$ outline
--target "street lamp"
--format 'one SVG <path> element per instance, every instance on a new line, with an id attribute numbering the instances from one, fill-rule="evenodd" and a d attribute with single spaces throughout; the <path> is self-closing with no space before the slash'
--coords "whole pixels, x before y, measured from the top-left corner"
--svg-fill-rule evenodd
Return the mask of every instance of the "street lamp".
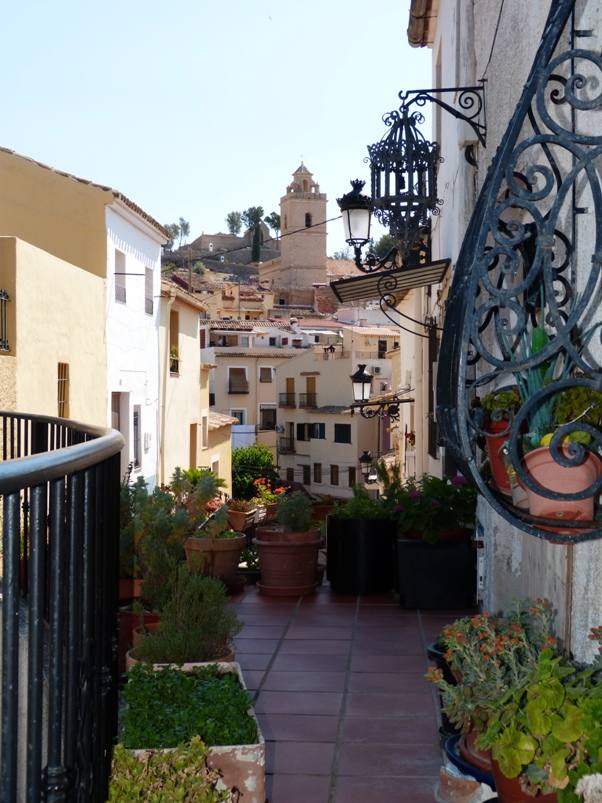
<path id="1" fill-rule="evenodd" d="M 359 459 L 360 467 L 364 482 L 368 481 L 371 472 L 372 464 L 372 455 L 370 451 L 364 450 L 362 454 Z"/>
<path id="2" fill-rule="evenodd" d="M 369 401 L 373 376 L 365 371 L 366 365 L 364 364 L 359 364 L 357 370 L 350 378 L 352 382 L 353 394 L 355 404 Z"/>

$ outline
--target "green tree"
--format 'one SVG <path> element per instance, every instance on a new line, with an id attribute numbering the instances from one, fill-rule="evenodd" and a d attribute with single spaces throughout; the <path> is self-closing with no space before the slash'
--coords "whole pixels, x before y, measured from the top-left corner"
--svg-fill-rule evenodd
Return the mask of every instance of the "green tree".
<path id="1" fill-rule="evenodd" d="M 232 449 L 232 478 L 233 496 L 238 499 L 252 499 L 256 494 L 254 480 L 263 477 L 273 480 L 279 479 L 275 469 L 272 451 L 267 446 L 260 444 L 255 444 Z"/>
<path id="2" fill-rule="evenodd" d="M 333 259 L 342 260 L 351 260 L 350 249 L 349 247 L 346 247 L 341 250 L 337 251 L 333 254 Z"/>
<path id="3" fill-rule="evenodd" d="M 233 235 L 237 235 L 241 232 L 242 224 L 241 213 L 237 211 L 231 211 L 227 216 L 225 220 L 228 228 L 229 233 Z"/>
<path id="4" fill-rule="evenodd" d="M 171 251 L 173 247 L 174 241 L 179 237 L 180 231 L 179 227 L 177 223 L 172 223 L 170 224 L 165 224 L 164 227 L 168 233 L 169 237 L 170 238 L 166 244 L 166 249 Z"/>
<path id="5" fill-rule="evenodd" d="M 189 236 L 190 232 L 190 224 L 182 217 L 180 217 L 178 222 L 179 228 L 179 245 L 180 248 L 184 240 Z"/>
<path id="6" fill-rule="evenodd" d="M 264 214 L 263 207 L 259 206 L 250 207 L 241 214 L 241 218 L 244 225 L 253 232 L 252 251 L 252 261 L 257 263 L 260 259 L 261 233 L 260 228 Z"/>
<path id="7" fill-rule="evenodd" d="M 374 245 L 374 253 L 381 259 L 386 256 L 393 247 L 397 245 L 395 238 L 388 234 L 384 234 Z"/>
<path id="8" fill-rule="evenodd" d="M 273 212 L 264 218 L 264 221 L 274 232 L 277 240 L 281 229 L 281 216 L 277 212 Z"/>

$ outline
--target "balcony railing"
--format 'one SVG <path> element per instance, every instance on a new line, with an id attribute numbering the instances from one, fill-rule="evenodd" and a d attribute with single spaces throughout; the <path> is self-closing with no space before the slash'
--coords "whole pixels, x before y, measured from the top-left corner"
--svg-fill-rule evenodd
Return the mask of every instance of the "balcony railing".
<path id="1" fill-rule="evenodd" d="M 296 408 L 295 393 L 279 393 L 279 399 L 278 406 L 281 408 Z"/>
<path id="2" fill-rule="evenodd" d="M 229 394 L 249 394 L 249 384 L 246 382 L 229 382 L 228 389 Z"/>
<path id="3" fill-rule="evenodd" d="M 9 351 L 10 347 L 8 337 L 7 306 L 10 298 L 7 292 L 0 288 L 0 351 Z"/>
<path id="4" fill-rule="evenodd" d="M 295 454 L 295 442 L 293 438 L 281 437 L 278 444 L 278 449 L 281 454 Z"/>
<path id="5" fill-rule="evenodd" d="M 0 412 L 0 495 L 2 499 L 2 651 L 0 783 L 3 801 L 103 801 L 107 798 L 112 746 L 117 731 L 117 614 L 120 453 L 124 441 L 118 432 L 84 426 L 64 419 Z"/>
<path id="6" fill-rule="evenodd" d="M 317 408 L 317 393 L 300 393 L 299 396 L 299 408 Z"/>

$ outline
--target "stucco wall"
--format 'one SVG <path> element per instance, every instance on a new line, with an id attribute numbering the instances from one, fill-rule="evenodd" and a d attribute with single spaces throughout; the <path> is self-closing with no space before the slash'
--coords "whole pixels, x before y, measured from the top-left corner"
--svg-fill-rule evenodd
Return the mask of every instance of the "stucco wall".
<path id="1" fill-rule="evenodd" d="M 214 464 L 216 460 L 219 462 L 219 477 L 225 481 L 226 485 L 223 490 L 226 494 L 231 495 L 232 491 L 232 459 L 231 430 L 231 426 L 225 426 L 209 431 L 208 449 L 203 453 L 208 458 L 206 464 L 209 467 Z"/>
<path id="2" fill-rule="evenodd" d="M 57 398 L 58 362 L 67 363 L 69 367 L 69 417 L 90 424 L 106 426 L 106 358 L 104 334 L 104 281 L 90 273 L 55 257 L 34 246 L 11 237 L 1 237 L 0 242 L 0 287 L 12 287 L 9 323 L 14 328 L 9 334 L 12 356 L 0 356 L 1 371 L 2 403 L 20 411 L 54 416 L 58 415 Z M 14 371 L 7 368 L 13 362 Z M 2 380 L 7 376 L 6 387 Z"/>
<path id="3" fill-rule="evenodd" d="M 0 235 L 15 236 L 49 253 L 98 276 L 106 276 L 106 243 L 104 219 L 105 205 L 112 202 L 113 196 L 111 192 L 64 175 L 36 163 L 31 160 L 0 148 Z"/>

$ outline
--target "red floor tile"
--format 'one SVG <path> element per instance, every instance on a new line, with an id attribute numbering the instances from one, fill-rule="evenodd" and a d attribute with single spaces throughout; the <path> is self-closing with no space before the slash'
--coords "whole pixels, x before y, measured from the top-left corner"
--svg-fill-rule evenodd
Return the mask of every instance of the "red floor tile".
<path id="1" fill-rule="evenodd" d="M 329 775 L 331 772 L 335 749 L 335 743 L 280 742 L 266 742 L 266 772 L 276 774 Z"/>
<path id="2" fill-rule="evenodd" d="M 330 655 L 318 654 L 314 655 L 296 654 L 278 654 L 272 666 L 273 669 L 279 671 L 298 671 L 302 670 L 315 671 L 345 671 L 348 659 L 346 655 Z"/>
<path id="3" fill-rule="evenodd" d="M 351 672 L 349 678 L 348 688 L 350 692 L 411 692 L 416 691 L 420 693 L 431 687 L 422 674 L 393 672 L 387 673 L 367 672 Z"/>
<path id="4" fill-rule="evenodd" d="M 288 630 L 286 636 L 286 640 L 299 639 L 321 640 L 346 639 L 350 639 L 352 634 L 352 625 L 334 627 L 320 626 L 301 626 L 293 624 Z"/>
<path id="5" fill-rule="evenodd" d="M 412 716 L 376 719 L 370 716 L 364 717 L 349 717 L 345 719 L 342 729 L 342 742 L 373 743 L 385 743 L 390 745 L 419 744 L 438 746 L 439 738 L 437 723 L 433 712 L 432 716 Z"/>
<path id="6" fill-rule="evenodd" d="M 267 786 L 269 803 L 328 803 L 329 796 L 330 780 L 329 776 L 314 776 L 278 774 L 269 777 Z"/>
<path id="7" fill-rule="evenodd" d="M 351 640 L 334 640 L 332 641 L 322 640 L 284 639 L 279 651 L 279 655 L 306 654 L 339 655 L 348 655 L 351 648 Z"/>
<path id="8" fill-rule="evenodd" d="M 258 626 L 256 625 L 244 624 L 238 638 L 253 639 L 280 639 L 286 630 L 286 625 L 265 625 Z"/>
<path id="9" fill-rule="evenodd" d="M 359 654 L 353 653 L 351 660 L 351 672 L 397 672 L 404 673 L 409 672 L 414 673 L 425 672 L 428 665 L 428 661 L 426 655 L 378 655 L 364 654 L 363 652 Z"/>
<path id="10" fill-rule="evenodd" d="M 235 651 L 237 655 L 245 653 L 264 654 L 272 655 L 278 645 L 278 639 L 260 639 L 254 638 L 236 637 L 234 640 Z"/>
<path id="11" fill-rule="evenodd" d="M 409 639 L 395 642 L 387 640 L 383 640 L 368 638 L 362 638 L 353 642 L 353 651 L 354 655 L 364 654 L 365 655 L 380 655 L 385 656 L 408 655 L 424 655 L 424 647 L 413 639 Z"/>
<path id="12" fill-rule="evenodd" d="M 435 799 L 435 779 L 393 778 L 382 778 L 374 775 L 370 777 L 359 778 L 353 777 L 339 777 L 337 782 L 334 803 L 365 803 L 369 801 L 387 801 L 387 803 L 432 803 Z M 275 799 L 272 803 L 280 803 Z"/>
<path id="13" fill-rule="evenodd" d="M 242 653 L 240 654 L 236 654 L 236 660 L 240 665 L 243 670 L 243 675 L 245 670 L 265 670 L 270 662 L 272 656 L 269 654 Z"/>
<path id="14" fill-rule="evenodd" d="M 258 714 L 261 729 L 266 740 L 275 741 L 335 742 L 338 725 L 338 716 L 271 714 Z"/>
<path id="15" fill-rule="evenodd" d="M 264 671 L 258 670 L 245 669 L 243 672 L 243 677 L 246 685 L 249 690 L 255 690 L 259 687 L 262 680 L 264 676 Z"/>
<path id="16" fill-rule="evenodd" d="M 277 671 L 271 670 L 264 680 L 263 689 L 279 691 L 320 691 L 324 692 L 331 691 L 342 692 L 345 685 L 345 672 L 319 672 L 305 671 L 301 672 L 289 671 Z"/>
<path id="17" fill-rule="evenodd" d="M 331 609 L 309 610 L 302 608 L 295 614 L 294 619 L 295 626 L 301 626 L 336 627 L 353 625 L 355 618 L 355 610 L 352 606 L 340 605 L 337 608 L 337 613 L 333 614 Z"/>
<path id="18" fill-rule="evenodd" d="M 356 605 L 357 599 L 356 595 L 349 595 L 337 594 L 330 592 L 323 592 L 310 596 L 304 597 L 301 604 L 302 609 L 307 608 L 327 606 L 336 606 L 337 604 Z"/>
<path id="19" fill-rule="evenodd" d="M 431 691 L 427 687 L 423 692 L 389 693 L 353 692 L 348 695 L 346 712 L 348 717 L 357 716 L 371 716 L 375 718 L 386 717 L 394 717 L 425 714 L 429 715 L 434 713 L 434 701 Z"/>
<path id="20" fill-rule="evenodd" d="M 339 775 L 366 776 L 381 776 L 436 777 L 442 762 L 441 752 L 437 746 L 407 745 L 403 746 L 378 743 L 366 744 L 346 743 L 340 748 Z"/>
<path id="21" fill-rule="evenodd" d="M 274 714 L 292 714 L 338 716 L 342 701 L 343 693 L 331 692 L 310 692 L 272 691 L 262 689 L 255 704 L 255 710 L 257 714 L 263 713 Z"/>

